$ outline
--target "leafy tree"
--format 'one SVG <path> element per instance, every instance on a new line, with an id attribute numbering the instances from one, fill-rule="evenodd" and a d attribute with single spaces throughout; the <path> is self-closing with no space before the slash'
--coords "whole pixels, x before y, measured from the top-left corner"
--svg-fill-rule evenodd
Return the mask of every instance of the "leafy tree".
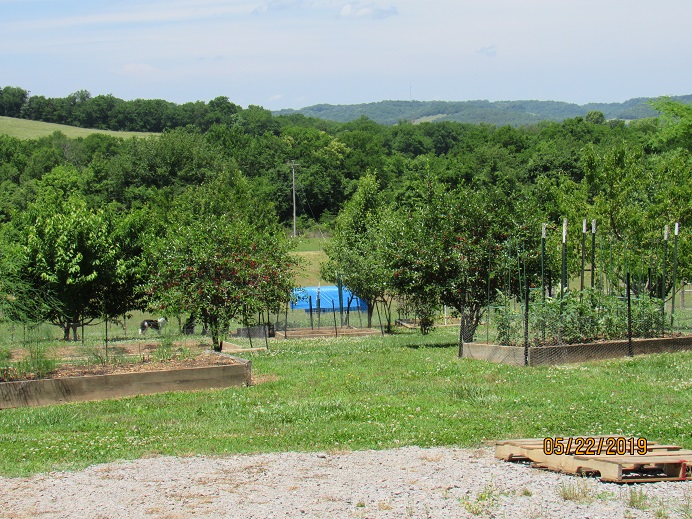
<path id="1" fill-rule="evenodd" d="M 2 228 L 0 236 L 0 322 L 8 321 L 21 322 L 36 322 L 41 320 L 48 305 L 57 304 L 44 294 L 38 292 L 30 285 L 22 274 L 26 269 L 25 258 L 22 253 L 21 245 L 15 236 L 11 236 L 12 229 L 8 226 Z"/>
<path id="2" fill-rule="evenodd" d="M 605 116 L 602 111 L 593 110 L 588 112 L 585 116 L 585 120 L 590 123 L 595 124 L 605 124 L 606 120 Z"/>
<path id="3" fill-rule="evenodd" d="M 223 175 L 197 188 L 190 188 L 175 202 L 167 230 L 161 238 L 153 241 L 148 250 L 153 275 L 148 285 L 149 305 L 173 314 L 190 313 L 208 324 L 214 349 L 221 352 L 224 335 L 232 320 L 269 309 L 276 310 L 288 301 L 292 288 L 292 260 L 289 254 L 291 245 L 283 229 L 277 225 L 271 210 L 256 207 L 249 195 L 246 181 L 238 174 Z"/>
<path id="4" fill-rule="evenodd" d="M 514 252 L 506 246 L 507 239 L 518 227 L 509 216 L 513 213 L 501 192 L 491 188 L 459 188 L 453 191 L 432 176 L 428 176 L 416 186 L 418 198 L 411 198 L 409 204 L 400 208 L 397 228 L 389 240 L 389 265 L 393 272 L 393 283 L 398 292 L 411 299 L 418 308 L 442 303 L 453 308 L 461 315 L 460 341 L 470 342 L 487 306 L 489 297 L 493 300 L 502 286 L 504 269 L 514 268 Z"/>
<path id="5" fill-rule="evenodd" d="M 680 147 L 692 152 L 692 104 L 684 104 L 673 100 L 669 98 L 662 98 L 651 103 L 654 108 L 662 114 L 663 120 L 663 126 L 657 135 L 656 140 L 663 145 L 669 147 Z"/>
<path id="6" fill-rule="evenodd" d="M 653 268 L 654 272 L 662 271 L 663 235 L 665 225 L 672 229 L 675 222 L 679 222 L 684 230 L 692 221 L 692 202 L 689 195 L 689 187 L 692 182 L 692 159 L 686 150 L 681 149 L 648 158 L 641 148 L 634 148 L 623 144 L 602 149 L 592 146 L 585 148 L 582 162 L 584 169 L 584 189 L 589 194 L 588 204 L 575 206 L 594 215 L 600 225 L 599 235 L 607 237 L 613 249 L 613 271 L 610 275 L 623 281 L 627 272 L 633 274 L 633 289 L 638 293 L 646 293 L 660 298 L 661 286 L 655 279 L 649 284 L 648 268 Z M 684 271 L 688 263 L 683 248 L 678 261 Z M 668 279 L 663 293 L 668 294 L 671 287 Z"/>
<path id="7" fill-rule="evenodd" d="M 109 296 L 108 289 L 114 281 L 118 250 L 112 239 L 113 223 L 102 209 L 92 211 L 88 209 L 85 200 L 78 194 L 73 194 L 64 199 L 62 193 L 50 189 L 39 193 L 37 201 L 29 207 L 27 224 L 23 230 L 23 251 L 27 280 L 37 292 L 51 296 L 58 303 L 47 309 L 45 316 L 52 324 L 62 327 L 66 341 L 72 328 L 75 341 L 77 326 L 87 324 L 103 314 L 104 298 Z"/>
<path id="8" fill-rule="evenodd" d="M 6 86 L 0 90 L 0 115 L 17 118 L 19 117 L 23 106 L 26 102 L 29 95 L 28 91 L 18 87 Z"/>
<path id="9" fill-rule="evenodd" d="M 358 187 L 352 198 L 344 206 L 337 218 L 332 239 L 326 246 L 326 252 L 330 259 L 322 266 L 322 276 L 330 282 L 340 282 L 368 304 L 368 327 L 372 326 L 372 317 L 375 303 L 381 303 L 384 310 L 388 328 L 391 328 L 391 307 L 393 298 L 392 281 L 392 273 L 387 264 L 386 258 L 385 237 L 390 216 L 374 174 L 369 173 L 358 182 Z"/>

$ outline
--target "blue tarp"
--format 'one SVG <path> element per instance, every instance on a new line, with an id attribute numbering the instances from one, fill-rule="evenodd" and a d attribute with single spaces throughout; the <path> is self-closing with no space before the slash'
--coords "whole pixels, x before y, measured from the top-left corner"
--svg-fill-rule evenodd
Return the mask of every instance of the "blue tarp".
<path id="1" fill-rule="evenodd" d="M 339 300 L 339 292 L 337 286 L 315 286 L 313 287 L 303 287 L 294 289 L 293 292 L 297 299 L 297 303 L 291 303 L 291 309 L 303 309 L 309 312 L 310 306 L 310 296 L 312 299 L 312 307 L 313 311 L 317 311 L 319 297 L 320 311 L 327 311 L 331 312 L 333 307 L 336 311 L 340 311 Z M 351 300 L 352 294 L 347 288 L 342 287 L 343 312 L 348 308 L 352 311 L 367 311 L 367 304 L 356 296 Z"/>

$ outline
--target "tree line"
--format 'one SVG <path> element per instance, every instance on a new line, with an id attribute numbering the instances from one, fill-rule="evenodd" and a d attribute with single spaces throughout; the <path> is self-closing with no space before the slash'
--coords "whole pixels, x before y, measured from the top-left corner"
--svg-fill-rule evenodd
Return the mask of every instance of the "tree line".
<path id="1" fill-rule="evenodd" d="M 433 301 L 457 308 L 472 329 L 482 316 L 481 304 L 501 283 L 497 273 L 516 260 L 517 243 L 521 243 L 524 267 L 536 273 L 536 242 L 542 222 L 556 230 L 566 217 L 572 222 L 595 218 L 622 258 L 639 256 L 641 269 L 661 243 L 663 226 L 678 222 L 686 234 L 692 214 L 692 115 L 690 106 L 664 98 L 653 104 L 660 117 L 632 122 L 606 121 L 602 113 L 521 127 L 446 122 L 384 126 L 364 117 L 347 123 L 328 122 L 299 115 L 275 116 L 258 106 L 235 111 L 227 121 L 167 129 L 160 135 L 128 139 L 96 134 L 72 140 L 59 133 L 28 141 L 0 135 L 0 223 L 3 317 L 29 316 L 53 322 L 74 337 L 75 324 L 113 317 L 134 309 L 153 308 L 210 322 L 220 335 L 228 321 L 282 306 L 290 295 L 292 260 L 287 232 L 292 216 L 292 177 L 289 162 L 295 163 L 300 229 L 307 230 L 318 225 L 334 234 L 324 275 L 342 281 L 370 303 L 401 297 L 423 314 Z M 681 241 L 681 279 L 689 279 L 689 242 Z M 552 262 L 557 261 L 556 241 L 550 247 Z"/>

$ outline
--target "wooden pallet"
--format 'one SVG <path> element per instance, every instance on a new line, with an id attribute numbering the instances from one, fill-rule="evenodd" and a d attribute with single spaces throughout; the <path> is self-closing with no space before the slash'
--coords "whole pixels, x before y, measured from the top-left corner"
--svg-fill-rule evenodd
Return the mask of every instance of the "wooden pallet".
<path id="1" fill-rule="evenodd" d="M 570 453 L 562 455 L 544 453 L 544 438 L 532 438 L 528 439 L 507 440 L 495 442 L 495 457 L 508 461 L 519 461 L 530 462 L 533 467 L 576 475 L 599 475 L 602 482 L 635 483 L 666 481 L 676 481 L 692 479 L 690 472 L 692 468 L 692 450 L 686 450 L 674 445 L 664 445 L 651 441 L 647 441 L 647 453 L 642 455 L 580 455 L 576 454 L 573 440 Z M 564 438 L 564 446 L 569 438 Z"/>

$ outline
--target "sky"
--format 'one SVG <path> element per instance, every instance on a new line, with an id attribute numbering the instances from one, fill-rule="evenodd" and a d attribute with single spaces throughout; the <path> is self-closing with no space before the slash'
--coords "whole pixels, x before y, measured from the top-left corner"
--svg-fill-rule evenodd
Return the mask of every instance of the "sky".
<path id="1" fill-rule="evenodd" d="M 0 0 L 0 86 L 17 86 L 46 97 L 64 97 L 79 90 L 87 90 L 93 95 L 110 94 L 123 99 L 160 99 L 180 103 L 224 97 L 241 106 L 258 105 L 273 110 L 322 104 L 351 104 L 393 100 L 552 100 L 583 104 L 591 102 L 622 102 L 632 98 L 692 94 L 692 1 L 684 0 L 132 0 Z"/>

